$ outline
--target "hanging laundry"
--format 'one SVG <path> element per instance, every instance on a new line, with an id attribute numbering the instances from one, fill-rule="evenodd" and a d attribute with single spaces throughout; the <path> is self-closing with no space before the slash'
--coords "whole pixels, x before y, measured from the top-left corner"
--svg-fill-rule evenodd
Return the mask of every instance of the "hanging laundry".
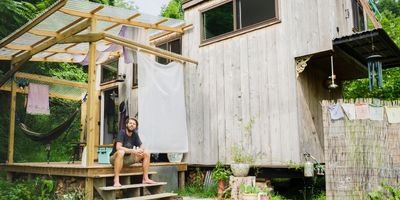
<path id="1" fill-rule="evenodd" d="M 26 112 L 30 114 L 44 114 L 48 115 L 50 114 L 49 103 L 49 86 L 40 84 L 30 83 L 29 86 L 28 101 L 27 106 L 27 110 Z"/>
<path id="2" fill-rule="evenodd" d="M 400 107 L 385 107 L 388 120 L 389 123 L 400 123 Z"/>
<path id="3" fill-rule="evenodd" d="M 363 103 L 361 104 L 356 104 L 355 107 L 356 115 L 356 119 L 369 119 L 369 108 L 368 104 Z"/>
<path id="4" fill-rule="evenodd" d="M 371 121 L 372 120 L 382 121 L 383 120 L 384 108 L 381 106 L 371 105 L 370 103 L 369 108 L 369 112 Z"/>
<path id="5" fill-rule="evenodd" d="M 329 106 L 329 110 L 331 118 L 331 120 L 336 120 L 344 118 L 344 114 L 339 104 L 337 104 Z"/>
<path id="6" fill-rule="evenodd" d="M 341 105 L 346 115 L 349 120 L 354 120 L 356 118 L 355 111 L 355 106 L 354 104 L 346 103 Z"/>

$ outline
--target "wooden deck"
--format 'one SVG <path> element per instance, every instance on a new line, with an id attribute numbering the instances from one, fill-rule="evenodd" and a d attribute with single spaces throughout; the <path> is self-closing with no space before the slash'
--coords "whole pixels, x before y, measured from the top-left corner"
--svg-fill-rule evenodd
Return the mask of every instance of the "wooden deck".
<path id="1" fill-rule="evenodd" d="M 88 167 L 82 166 L 80 162 L 71 163 L 69 164 L 66 162 L 30 162 L 28 163 L 24 163 L 2 164 L 0 166 L 1 169 L 6 171 L 9 173 L 16 173 L 37 174 L 52 175 L 61 176 L 82 177 L 86 177 L 95 178 L 102 175 L 113 174 L 113 166 L 110 164 L 102 164 L 96 163 L 92 166 Z M 151 167 L 176 166 L 178 173 L 187 171 L 187 163 L 176 163 L 163 162 L 159 163 L 151 163 Z M 123 167 L 122 173 L 127 173 L 142 172 L 142 167 L 140 163 L 132 165 L 128 167 Z"/>

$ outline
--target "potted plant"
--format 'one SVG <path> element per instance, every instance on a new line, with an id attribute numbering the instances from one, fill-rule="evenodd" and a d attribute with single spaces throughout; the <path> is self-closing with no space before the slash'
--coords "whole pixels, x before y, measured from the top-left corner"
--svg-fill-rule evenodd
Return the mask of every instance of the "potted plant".
<path id="1" fill-rule="evenodd" d="M 218 196 L 221 198 L 225 188 L 225 180 L 226 182 L 231 174 L 232 174 L 229 168 L 225 167 L 219 160 L 216 164 L 216 165 L 212 172 L 212 177 L 211 177 L 213 181 L 217 182 L 218 186 Z"/>
<path id="2" fill-rule="evenodd" d="M 245 200 L 269 200 L 269 195 L 268 197 L 269 192 L 269 188 L 267 187 L 266 187 L 262 190 L 256 186 L 244 184 L 241 184 L 240 187 L 240 191 L 242 194 L 242 199 Z"/>
<path id="3" fill-rule="evenodd" d="M 236 145 L 235 144 L 232 148 L 232 158 L 233 162 L 231 165 L 231 169 L 234 176 L 239 177 L 243 177 L 247 176 L 250 168 L 250 164 L 254 163 L 254 157 L 251 155 L 245 152 L 244 149 Z"/>

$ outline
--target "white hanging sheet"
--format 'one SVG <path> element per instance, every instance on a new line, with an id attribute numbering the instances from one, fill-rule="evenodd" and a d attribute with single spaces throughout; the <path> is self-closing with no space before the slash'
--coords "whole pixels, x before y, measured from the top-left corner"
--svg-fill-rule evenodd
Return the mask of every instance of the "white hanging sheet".
<path id="1" fill-rule="evenodd" d="M 139 134 L 145 148 L 151 152 L 165 153 L 176 152 L 188 152 L 188 141 L 184 95 L 183 76 L 183 65 L 179 63 L 173 62 L 167 65 L 159 64 L 150 56 L 138 51 L 138 86 L 139 90 L 138 94 L 139 126 Z"/>

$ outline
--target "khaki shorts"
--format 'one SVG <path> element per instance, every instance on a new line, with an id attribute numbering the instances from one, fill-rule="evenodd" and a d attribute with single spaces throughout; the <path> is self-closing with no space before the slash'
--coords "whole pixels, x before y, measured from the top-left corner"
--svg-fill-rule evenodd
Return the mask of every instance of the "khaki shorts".
<path id="1" fill-rule="evenodd" d="M 123 162 L 123 166 L 129 166 L 135 163 L 139 162 L 139 159 L 134 156 L 133 157 L 130 153 L 129 155 L 124 155 Z M 117 153 L 115 153 L 111 156 L 110 157 L 110 164 L 114 165 L 115 160 Z"/>

